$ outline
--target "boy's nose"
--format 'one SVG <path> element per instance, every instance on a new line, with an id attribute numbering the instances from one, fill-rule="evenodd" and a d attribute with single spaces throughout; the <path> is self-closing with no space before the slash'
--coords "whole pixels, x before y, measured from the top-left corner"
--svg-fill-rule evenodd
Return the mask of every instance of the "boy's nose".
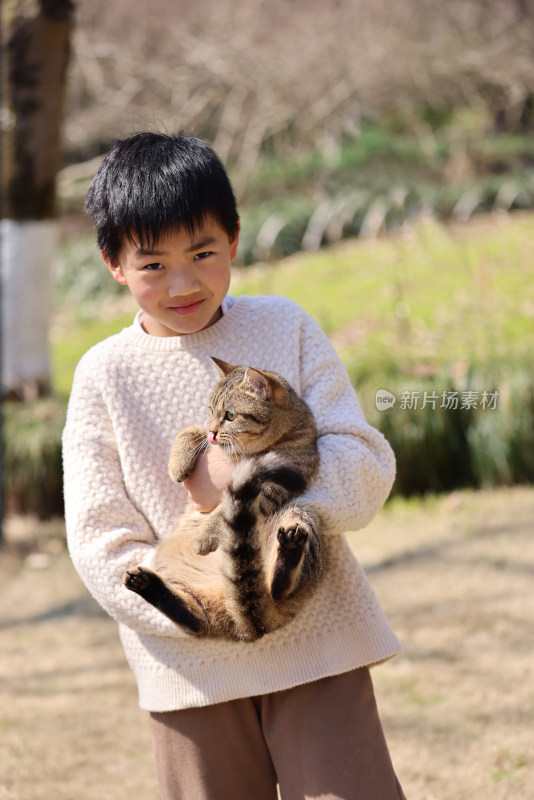
<path id="1" fill-rule="evenodd" d="M 169 280 L 168 287 L 168 293 L 170 297 L 184 296 L 191 295 L 199 291 L 199 283 L 196 277 L 184 271 L 182 274 L 176 275 L 172 275 Z"/>

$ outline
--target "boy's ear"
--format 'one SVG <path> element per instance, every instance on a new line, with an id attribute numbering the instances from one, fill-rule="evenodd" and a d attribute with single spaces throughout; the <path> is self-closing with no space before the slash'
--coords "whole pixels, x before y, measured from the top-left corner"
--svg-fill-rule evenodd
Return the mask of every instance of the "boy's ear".
<path id="1" fill-rule="evenodd" d="M 237 222 L 236 232 L 233 238 L 229 239 L 230 249 L 230 257 L 231 261 L 234 261 L 236 257 L 238 248 L 240 229 L 240 221 Z"/>
<path id="2" fill-rule="evenodd" d="M 101 250 L 101 256 L 113 278 L 121 285 L 126 285 L 127 283 L 121 268 L 118 262 L 112 263 L 109 259 L 105 251 Z"/>

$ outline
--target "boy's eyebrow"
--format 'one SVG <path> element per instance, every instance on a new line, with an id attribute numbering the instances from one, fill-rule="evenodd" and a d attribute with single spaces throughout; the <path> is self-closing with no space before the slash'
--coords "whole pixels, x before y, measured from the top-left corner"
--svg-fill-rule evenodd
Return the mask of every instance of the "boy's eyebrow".
<path id="1" fill-rule="evenodd" d="M 216 238 L 208 235 L 194 242 L 192 242 L 190 246 L 186 248 L 186 253 L 191 253 L 195 251 L 216 243 Z"/>
<path id="2" fill-rule="evenodd" d="M 216 243 L 216 238 L 212 236 L 206 236 L 191 243 L 185 250 L 186 253 L 191 253 Z M 139 247 L 136 251 L 136 255 L 141 257 L 152 256 L 163 256 L 168 255 L 168 251 L 161 251 L 156 249 Z"/>
<path id="3" fill-rule="evenodd" d="M 151 256 L 157 256 L 168 255 L 167 252 L 149 248 L 143 248 L 141 247 L 136 250 L 136 256 L 142 256 L 140 257 Z"/>

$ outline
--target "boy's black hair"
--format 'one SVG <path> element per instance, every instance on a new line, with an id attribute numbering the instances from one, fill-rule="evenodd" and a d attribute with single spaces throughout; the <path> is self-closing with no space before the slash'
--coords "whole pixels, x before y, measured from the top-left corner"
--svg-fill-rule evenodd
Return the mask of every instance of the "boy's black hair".
<path id="1" fill-rule="evenodd" d="M 125 241 L 137 242 L 142 247 L 153 247 L 160 238 L 174 229 L 183 229 L 192 234 L 199 230 L 206 218 L 212 218 L 233 238 L 238 231 L 239 221 L 236 202 L 230 181 L 218 156 L 204 141 L 192 135 L 184 133 L 172 135 L 144 132 L 115 142 L 96 173 L 86 197 L 85 210 L 90 214 L 97 233 L 98 246 L 112 263 L 116 262 L 121 248 Z"/>

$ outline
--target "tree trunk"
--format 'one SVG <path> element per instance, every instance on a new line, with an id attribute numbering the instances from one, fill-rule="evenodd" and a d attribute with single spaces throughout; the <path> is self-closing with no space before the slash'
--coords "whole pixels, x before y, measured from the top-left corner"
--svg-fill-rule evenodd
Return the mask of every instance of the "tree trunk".
<path id="1" fill-rule="evenodd" d="M 60 162 L 60 130 L 69 51 L 69 41 L 73 18 L 73 3 L 69 0 L 12 0 L 4 5 L 3 75 L 5 104 L 2 149 L 2 370 L 3 395 L 27 399 L 49 393 L 51 383 L 48 344 L 52 273 L 57 235 L 55 200 L 55 181 Z"/>

